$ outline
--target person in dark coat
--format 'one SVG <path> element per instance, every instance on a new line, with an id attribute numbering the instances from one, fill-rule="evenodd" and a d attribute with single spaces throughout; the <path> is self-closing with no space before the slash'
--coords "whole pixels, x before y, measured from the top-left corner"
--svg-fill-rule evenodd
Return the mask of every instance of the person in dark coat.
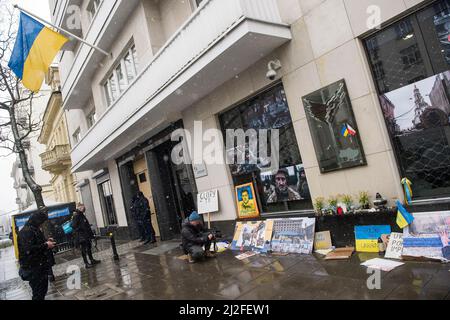
<path id="1" fill-rule="evenodd" d="M 135 204 L 137 200 L 138 196 L 136 195 L 132 198 L 130 210 L 131 214 L 131 215 L 136 224 L 139 233 L 141 238 L 140 237 L 140 242 L 142 242 L 146 241 L 146 235 L 145 230 L 141 216 L 139 210 L 137 210 Z"/>
<path id="2" fill-rule="evenodd" d="M 139 191 L 134 199 L 131 209 L 132 215 L 134 216 L 138 226 L 140 225 L 142 241 L 143 238 L 145 242 L 144 244 L 154 243 L 156 242 L 156 238 L 154 229 L 152 225 L 151 218 L 151 213 L 150 209 L 149 202 L 145 197 L 143 193 Z"/>
<path id="3" fill-rule="evenodd" d="M 93 258 L 91 240 L 94 239 L 94 233 L 93 233 L 89 222 L 85 215 L 86 210 L 84 204 L 79 204 L 73 216 L 72 225 L 75 242 L 76 246 L 81 248 L 81 252 L 83 260 L 85 264 L 86 269 L 91 268 L 97 264 L 101 262 Z M 88 258 L 89 256 L 90 262 L 89 262 Z"/>
<path id="4" fill-rule="evenodd" d="M 181 232 L 182 238 L 182 245 L 184 252 L 188 255 L 190 264 L 201 260 L 207 257 L 216 257 L 210 250 L 212 242 L 214 239 L 214 235 L 205 231 L 203 227 L 203 223 L 199 214 L 194 210 L 189 216 L 183 223 Z M 202 249 L 204 245 L 205 249 Z"/>
<path id="5" fill-rule="evenodd" d="M 20 267 L 19 274 L 24 281 L 28 281 L 32 290 L 32 300 L 44 300 L 48 290 L 48 271 L 49 267 L 48 260 L 48 252 L 55 247 L 56 244 L 54 240 L 50 238 L 47 240 L 40 228 L 44 222 L 48 220 L 48 216 L 45 210 L 40 212 L 33 214 L 25 225 L 18 234 L 18 239 L 19 261 Z"/>

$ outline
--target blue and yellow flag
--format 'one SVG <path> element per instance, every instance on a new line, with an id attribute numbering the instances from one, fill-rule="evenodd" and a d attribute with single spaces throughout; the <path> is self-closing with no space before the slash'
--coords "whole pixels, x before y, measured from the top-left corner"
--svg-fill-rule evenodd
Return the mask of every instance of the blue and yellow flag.
<path id="1" fill-rule="evenodd" d="M 411 224 L 414 220 L 414 218 L 411 213 L 408 212 L 398 200 L 397 202 L 397 208 L 398 212 L 397 213 L 397 217 L 396 222 L 401 229 L 402 229 Z"/>
<path id="2" fill-rule="evenodd" d="M 25 87 L 34 92 L 38 92 L 42 85 L 45 75 L 58 52 L 68 39 L 60 34 L 50 29 L 21 11 L 20 19 L 20 23 L 14 48 L 8 65 L 10 68 L 22 82 Z"/>

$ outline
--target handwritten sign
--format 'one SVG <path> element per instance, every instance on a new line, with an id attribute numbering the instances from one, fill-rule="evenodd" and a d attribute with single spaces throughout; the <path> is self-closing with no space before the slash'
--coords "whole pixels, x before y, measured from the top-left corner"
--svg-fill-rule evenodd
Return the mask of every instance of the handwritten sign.
<path id="1" fill-rule="evenodd" d="M 385 258 L 394 259 L 401 259 L 402 254 L 403 250 L 403 234 L 401 233 L 391 233 L 386 251 Z"/>
<path id="2" fill-rule="evenodd" d="M 370 226 L 355 226 L 355 232 L 356 252 L 378 252 L 378 239 L 384 234 L 391 234 L 391 229 L 389 225 L 374 225 Z"/>
<path id="3" fill-rule="evenodd" d="M 211 191 L 202 192 L 197 195 L 198 213 L 201 214 L 212 213 L 217 212 L 219 211 L 218 198 L 218 190 L 209 190 Z"/>

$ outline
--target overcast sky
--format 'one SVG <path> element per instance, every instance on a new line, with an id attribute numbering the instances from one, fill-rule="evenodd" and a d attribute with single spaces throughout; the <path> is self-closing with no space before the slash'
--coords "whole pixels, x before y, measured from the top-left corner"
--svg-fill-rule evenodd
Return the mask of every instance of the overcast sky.
<path id="1" fill-rule="evenodd" d="M 12 165 L 15 159 L 15 154 L 6 158 L 0 157 L 0 193 L 1 191 L 0 200 L 0 211 L 4 212 L 8 212 L 17 209 L 17 205 L 15 203 L 16 194 L 13 188 L 14 180 L 10 177 Z M 15 3 L 27 10 L 43 18 L 43 19 L 50 20 L 50 12 L 49 7 L 48 0 L 12 0 L 11 3 Z M 6 151 L 0 150 L 0 156 L 3 156 L 8 153 Z"/>

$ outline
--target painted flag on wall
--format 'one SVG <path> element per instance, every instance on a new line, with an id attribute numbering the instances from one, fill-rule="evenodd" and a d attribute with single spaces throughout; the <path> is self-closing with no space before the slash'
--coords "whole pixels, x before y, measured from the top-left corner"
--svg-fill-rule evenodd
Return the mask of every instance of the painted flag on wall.
<path id="1" fill-rule="evenodd" d="M 41 87 L 47 71 L 60 49 L 69 39 L 45 26 L 41 23 L 21 11 L 20 18 L 20 23 L 14 48 L 8 65 L 10 68 L 22 82 L 25 87 L 34 92 L 38 92 Z"/>
<path id="2" fill-rule="evenodd" d="M 348 124 L 344 124 L 342 128 L 341 134 L 345 137 L 349 136 L 356 136 L 357 133 L 355 129 L 354 129 Z"/>
<path id="3" fill-rule="evenodd" d="M 413 215 L 406 210 L 400 202 L 401 201 L 397 201 L 397 209 L 398 209 L 396 222 L 398 226 L 402 229 L 411 224 L 414 220 L 414 219 Z"/>

